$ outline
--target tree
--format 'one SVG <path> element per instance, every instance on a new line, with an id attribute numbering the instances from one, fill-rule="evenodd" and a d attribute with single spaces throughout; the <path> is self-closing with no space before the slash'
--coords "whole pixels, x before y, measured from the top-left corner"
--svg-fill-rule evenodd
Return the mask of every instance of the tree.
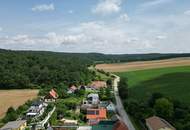
<path id="1" fill-rule="evenodd" d="M 163 97 L 164 96 L 160 93 L 153 93 L 151 97 L 149 98 L 148 103 L 149 106 L 152 107 L 154 106 L 156 100 Z"/>
<path id="2" fill-rule="evenodd" d="M 52 115 L 49 121 L 50 124 L 52 125 L 56 125 L 57 123 L 57 112 L 55 111 Z"/>
<path id="3" fill-rule="evenodd" d="M 127 98 L 128 96 L 128 84 L 127 80 L 128 82 L 127 78 L 122 77 L 120 80 L 119 85 L 119 94 L 121 98 Z"/>
<path id="4" fill-rule="evenodd" d="M 112 98 L 111 89 L 107 87 L 105 90 L 105 94 L 108 100 L 111 100 Z"/>
<path id="5" fill-rule="evenodd" d="M 159 98 L 161 99 L 157 99 L 155 103 L 154 108 L 158 116 L 163 117 L 167 119 L 171 119 L 172 116 L 174 112 L 173 105 L 174 104 L 167 99 L 165 98 Z"/>
<path id="6" fill-rule="evenodd" d="M 8 109 L 6 113 L 6 116 L 4 117 L 3 122 L 5 123 L 9 121 L 13 121 L 17 119 L 18 117 L 16 110 L 12 107 L 8 108 Z"/>
<path id="7" fill-rule="evenodd" d="M 108 79 L 106 83 L 107 83 L 108 87 L 112 87 L 112 79 Z"/>

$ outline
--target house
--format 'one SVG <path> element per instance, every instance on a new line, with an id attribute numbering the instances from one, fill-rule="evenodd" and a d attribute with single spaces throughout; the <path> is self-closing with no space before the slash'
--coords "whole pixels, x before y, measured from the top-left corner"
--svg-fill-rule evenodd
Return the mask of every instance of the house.
<path id="1" fill-rule="evenodd" d="M 44 98 L 44 101 L 47 102 L 55 102 L 58 97 L 58 96 L 57 92 L 53 89 L 50 91 L 49 92 Z"/>
<path id="2" fill-rule="evenodd" d="M 112 102 L 106 101 L 101 101 L 99 105 L 99 108 L 106 108 L 107 110 L 107 111 L 111 112 L 115 112 L 116 110 L 115 106 Z"/>
<path id="3" fill-rule="evenodd" d="M 124 121 L 118 120 L 113 121 L 115 120 L 103 120 L 105 121 L 101 121 L 97 124 L 92 126 L 92 130 L 128 130 L 128 127 L 122 122 Z"/>
<path id="4" fill-rule="evenodd" d="M 113 130 L 130 130 L 128 128 L 123 121 L 119 120 L 114 124 Z"/>
<path id="5" fill-rule="evenodd" d="M 70 94 L 75 93 L 75 92 L 77 89 L 77 87 L 73 85 L 68 89 L 67 93 Z"/>
<path id="6" fill-rule="evenodd" d="M 115 121 L 108 120 L 105 120 L 101 121 L 97 124 L 92 126 L 92 130 L 113 130 L 113 129 L 115 122 Z"/>
<path id="7" fill-rule="evenodd" d="M 172 126 L 165 120 L 159 117 L 155 116 L 151 117 L 146 119 L 146 124 L 149 130 L 177 130 Z"/>
<path id="8" fill-rule="evenodd" d="M 1 130 L 25 130 L 25 129 L 27 126 L 27 121 L 25 120 L 22 120 L 18 121 L 13 121 L 9 122 L 6 124 L 1 128 L 0 129 Z"/>
<path id="9" fill-rule="evenodd" d="M 106 88 L 107 86 L 106 82 L 104 81 L 93 81 L 90 85 L 91 88 L 95 90 L 99 90 L 101 88 Z"/>
<path id="10" fill-rule="evenodd" d="M 95 93 L 92 93 L 88 95 L 87 98 L 88 103 L 91 104 L 95 105 L 99 104 L 99 95 Z"/>
<path id="11" fill-rule="evenodd" d="M 44 103 L 43 102 L 38 100 L 38 101 L 33 102 L 29 109 L 28 108 L 27 114 L 26 112 L 27 117 L 37 117 L 42 115 L 44 111 L 45 107 L 44 109 Z"/>
<path id="12" fill-rule="evenodd" d="M 87 110 L 89 108 L 98 108 L 98 105 L 100 101 L 99 100 L 99 95 L 95 93 L 92 93 L 88 95 L 86 100 L 83 100 L 83 104 L 81 106 L 82 111 L 83 110 Z"/>
<path id="13" fill-rule="evenodd" d="M 87 109 L 87 116 L 86 117 L 88 121 L 89 126 L 90 125 L 94 125 L 99 123 L 99 121 L 104 120 L 107 118 L 107 113 L 106 109 L 102 108 L 98 109 Z"/>
<path id="14" fill-rule="evenodd" d="M 71 120 L 63 118 L 62 120 L 61 118 L 61 122 L 65 123 L 64 124 L 64 126 L 71 126 L 78 125 L 78 121 L 76 120 Z"/>

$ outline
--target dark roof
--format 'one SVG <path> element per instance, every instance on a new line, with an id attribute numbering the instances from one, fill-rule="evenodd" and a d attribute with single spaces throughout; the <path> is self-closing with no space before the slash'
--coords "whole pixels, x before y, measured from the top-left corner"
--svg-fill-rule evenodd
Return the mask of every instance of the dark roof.
<path id="1" fill-rule="evenodd" d="M 43 101 L 37 100 L 39 101 L 34 101 L 32 104 L 32 106 L 40 106 L 38 105 L 43 104 Z"/>
<path id="2" fill-rule="evenodd" d="M 13 121 L 9 122 L 3 126 L 0 130 L 6 130 L 15 129 L 19 128 L 22 124 L 26 123 L 26 120 L 21 120 L 19 121 Z"/>

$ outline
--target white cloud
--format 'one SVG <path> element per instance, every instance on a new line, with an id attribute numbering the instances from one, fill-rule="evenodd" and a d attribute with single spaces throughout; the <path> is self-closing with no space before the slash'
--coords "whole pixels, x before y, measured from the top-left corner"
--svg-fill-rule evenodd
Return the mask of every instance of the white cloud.
<path id="1" fill-rule="evenodd" d="M 167 36 L 163 35 L 159 35 L 155 38 L 158 40 L 162 40 L 167 38 Z"/>
<path id="2" fill-rule="evenodd" d="M 120 15 L 119 19 L 120 17 L 120 21 L 121 20 L 125 22 L 129 22 L 130 20 L 130 19 L 127 13 Z"/>
<path id="3" fill-rule="evenodd" d="M 25 49 L 36 50 L 40 49 L 45 50 L 50 50 L 58 48 L 64 44 L 65 45 L 72 44 L 76 44 L 82 41 L 83 38 L 84 40 L 84 36 L 83 34 L 71 35 L 59 35 L 54 32 L 50 32 L 52 33 L 46 33 L 48 34 L 39 37 L 35 36 L 31 36 L 24 34 L 20 35 L 20 34 L 15 36 L 9 37 L 11 36 L 0 37 L 0 46 L 1 48 L 14 49 Z"/>
<path id="4" fill-rule="evenodd" d="M 92 9 L 93 14 L 94 13 L 101 14 L 106 15 L 104 14 L 109 14 L 119 12 L 121 8 L 120 5 L 121 7 L 121 0 L 100 0 L 100 1 L 95 8 Z"/>
<path id="5" fill-rule="evenodd" d="M 81 41 L 82 41 L 82 38 L 83 40 L 85 36 L 83 34 L 71 35 L 58 35 L 54 32 L 50 32 L 52 33 L 49 33 L 45 36 L 48 38 L 49 42 L 53 43 L 62 44 L 77 43 Z"/>
<path id="6" fill-rule="evenodd" d="M 3 29 L 2 26 L 1 28 L 0 26 L 0 33 Z"/>
<path id="7" fill-rule="evenodd" d="M 190 17 L 190 10 L 188 10 L 184 12 L 185 15 L 189 15 Z"/>
<path id="8" fill-rule="evenodd" d="M 154 6 L 167 3 L 174 1 L 172 0 L 149 0 L 149 1 L 142 4 L 141 6 L 145 8 Z"/>
<path id="9" fill-rule="evenodd" d="M 47 4 L 37 5 L 32 8 L 32 11 L 40 11 L 38 12 L 47 11 L 54 11 L 55 9 L 54 5 L 52 2 L 51 4 Z"/>

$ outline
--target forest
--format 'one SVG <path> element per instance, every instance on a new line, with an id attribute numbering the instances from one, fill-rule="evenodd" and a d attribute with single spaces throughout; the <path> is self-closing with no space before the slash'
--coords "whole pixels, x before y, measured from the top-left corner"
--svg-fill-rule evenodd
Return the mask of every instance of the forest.
<path id="1" fill-rule="evenodd" d="M 115 55 L 111 55 L 96 53 L 63 53 L 43 51 L 17 51 L 0 49 L 0 89 L 12 89 L 35 88 L 40 88 L 48 85 L 54 87 L 60 84 L 69 85 L 73 84 L 77 85 L 82 84 L 86 84 L 93 80 L 94 80 L 96 74 L 88 69 L 89 66 L 94 65 L 98 63 L 125 62 L 141 60 L 147 60 L 164 59 L 178 57 L 185 57 L 190 56 L 190 54 L 131 54 Z"/>
<path id="2" fill-rule="evenodd" d="M 89 71 L 87 67 L 93 63 L 89 60 L 84 58 L 80 58 L 73 55 L 69 55 L 61 53 L 45 52 L 40 52 L 18 51 L 13 51 L 1 50 L 0 53 L 0 89 L 12 89 L 35 88 L 40 88 L 41 86 L 52 85 L 57 85 L 61 83 L 66 84 L 64 85 L 77 84 L 85 84 L 93 80 L 93 72 Z"/>

